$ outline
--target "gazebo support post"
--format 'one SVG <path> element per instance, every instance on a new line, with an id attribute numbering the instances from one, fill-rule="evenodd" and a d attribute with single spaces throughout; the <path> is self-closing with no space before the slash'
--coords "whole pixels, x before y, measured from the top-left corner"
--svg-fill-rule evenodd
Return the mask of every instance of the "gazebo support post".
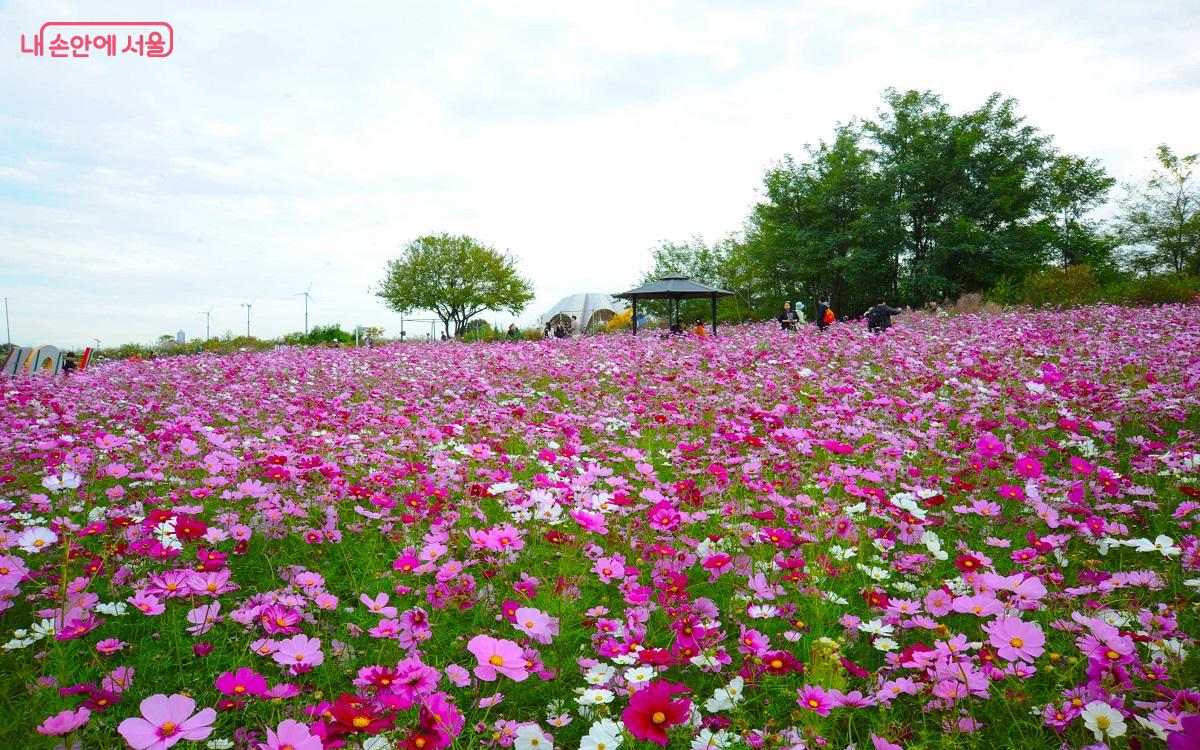
<path id="1" fill-rule="evenodd" d="M 715 294 L 711 298 L 711 304 L 713 327 L 712 327 L 714 338 L 717 333 L 717 298 Z"/>
<path id="2" fill-rule="evenodd" d="M 633 335 L 636 336 L 638 323 L 637 322 L 637 301 L 635 297 L 632 301 L 632 325 Z"/>

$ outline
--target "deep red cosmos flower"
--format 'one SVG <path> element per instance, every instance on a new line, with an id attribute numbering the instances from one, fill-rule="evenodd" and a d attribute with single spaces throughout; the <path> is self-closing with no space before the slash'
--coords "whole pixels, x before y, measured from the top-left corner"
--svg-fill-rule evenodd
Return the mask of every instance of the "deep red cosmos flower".
<path id="1" fill-rule="evenodd" d="M 354 733 L 376 734 L 392 727 L 395 719 L 395 712 L 384 713 L 370 702 L 352 694 L 342 694 L 330 708 L 331 717 L 329 725 L 330 733 L 337 736 Z"/>
<path id="2" fill-rule="evenodd" d="M 636 738 L 650 741 L 665 747 L 668 743 L 667 728 L 684 723 L 688 719 L 690 711 L 690 699 L 686 697 L 672 700 L 674 694 L 687 692 L 687 688 L 661 680 L 656 680 L 631 695 L 629 705 L 622 713 L 622 720 L 626 728 Z"/>

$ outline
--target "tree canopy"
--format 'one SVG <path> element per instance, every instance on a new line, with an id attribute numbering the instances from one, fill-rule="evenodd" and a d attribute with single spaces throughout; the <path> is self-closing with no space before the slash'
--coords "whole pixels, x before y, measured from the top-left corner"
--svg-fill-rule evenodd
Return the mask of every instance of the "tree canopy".
<path id="1" fill-rule="evenodd" d="M 920 305 L 969 292 L 986 292 L 1001 283 L 1018 281 L 1050 264 L 1104 263 L 1111 254 L 1113 242 L 1089 216 L 1114 184 L 1099 162 L 1059 152 L 1049 136 L 1023 120 L 1015 100 L 993 93 L 977 108 L 957 115 L 933 92 L 888 90 L 875 117 L 837 125 L 831 138 L 806 147 L 802 158 L 787 155 L 765 171 L 760 200 L 752 207 L 742 239 L 709 248 L 697 239 L 681 245 L 666 243 L 654 251 L 656 275 L 663 270 L 693 270 L 740 294 L 757 315 L 774 315 L 784 301 L 798 302 L 811 317 L 817 297 L 828 295 L 839 314 L 858 314 L 883 296 L 894 304 Z"/>
<path id="2" fill-rule="evenodd" d="M 385 278 L 376 293 L 393 311 L 407 313 L 416 310 L 433 311 L 443 323 L 446 333 L 461 334 L 470 318 L 484 311 L 507 311 L 517 315 L 534 297 L 532 284 L 518 273 L 514 259 L 468 236 L 443 234 L 418 237 L 406 245 L 400 258 L 388 261 Z"/>
<path id="3" fill-rule="evenodd" d="M 1159 145 L 1156 154 L 1158 167 L 1142 189 L 1132 188 L 1130 197 L 1126 200 L 1120 226 L 1121 238 L 1136 248 L 1130 253 L 1132 261 L 1150 271 L 1165 270 L 1175 273 L 1200 274 L 1200 184 L 1193 177 L 1200 154 L 1177 156 L 1168 145 Z"/>

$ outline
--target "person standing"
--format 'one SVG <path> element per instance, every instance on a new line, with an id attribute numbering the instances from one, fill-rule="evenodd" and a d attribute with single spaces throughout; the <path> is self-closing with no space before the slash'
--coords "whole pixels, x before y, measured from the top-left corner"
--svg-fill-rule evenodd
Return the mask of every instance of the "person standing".
<path id="1" fill-rule="evenodd" d="M 830 324 L 836 320 L 836 315 L 830 306 L 828 297 L 823 297 L 818 303 L 816 310 L 816 316 L 815 320 L 819 331 L 824 331 Z"/>
<path id="2" fill-rule="evenodd" d="M 507 339 L 511 341 L 515 341 L 519 338 L 519 333 L 515 323 L 510 323 L 506 333 Z"/>
<path id="3" fill-rule="evenodd" d="M 706 329 L 704 324 L 701 319 L 696 319 L 693 329 L 693 334 L 700 337 L 706 337 Z"/>
<path id="4" fill-rule="evenodd" d="M 777 317 L 783 331 L 795 331 L 798 318 L 796 313 L 789 302 L 785 302 L 782 311 Z"/>
<path id="5" fill-rule="evenodd" d="M 65 358 L 61 368 L 64 375 L 69 375 L 77 369 L 76 356 L 74 352 L 68 352 L 65 356 Z"/>
<path id="6" fill-rule="evenodd" d="M 866 316 L 869 331 L 872 333 L 882 333 L 891 327 L 891 317 L 903 313 L 898 309 L 890 307 L 885 300 L 880 300 L 876 306 L 867 311 Z"/>

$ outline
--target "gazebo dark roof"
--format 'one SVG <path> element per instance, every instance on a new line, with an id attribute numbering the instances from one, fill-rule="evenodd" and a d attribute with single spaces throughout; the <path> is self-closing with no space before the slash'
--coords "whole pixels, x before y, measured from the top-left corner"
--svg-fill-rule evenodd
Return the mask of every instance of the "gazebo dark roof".
<path id="1" fill-rule="evenodd" d="M 732 292 L 708 286 L 681 275 L 669 275 L 635 289 L 612 296 L 631 300 L 640 299 L 689 299 L 731 296 Z"/>
<path id="2" fill-rule="evenodd" d="M 715 336 L 717 327 L 717 297 L 732 296 L 732 292 L 708 286 L 681 275 L 668 275 L 641 287 L 612 296 L 631 300 L 633 311 L 633 335 L 637 335 L 637 304 L 639 300 L 663 299 L 672 301 L 672 316 L 676 324 L 680 324 L 679 317 L 679 300 L 711 298 L 712 320 L 712 329 Z"/>

